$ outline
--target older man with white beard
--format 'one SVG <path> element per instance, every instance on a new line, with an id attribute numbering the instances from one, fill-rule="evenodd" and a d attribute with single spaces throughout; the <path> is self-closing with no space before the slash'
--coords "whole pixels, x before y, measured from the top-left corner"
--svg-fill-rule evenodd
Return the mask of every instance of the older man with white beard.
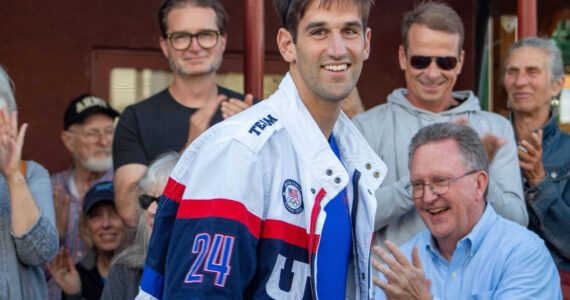
<path id="1" fill-rule="evenodd" d="M 61 133 L 61 138 L 65 146 L 70 153 L 73 161 L 72 168 L 51 176 L 51 181 L 54 192 L 54 205 L 56 213 L 56 223 L 61 245 L 69 250 L 70 256 L 76 261 L 80 261 L 85 253 L 85 248 L 79 236 L 78 230 L 79 226 L 79 219 L 85 193 L 95 184 L 102 181 L 113 181 L 112 145 L 114 133 L 114 120 L 119 114 L 109 106 L 105 100 L 89 94 L 84 94 L 72 100 L 66 110 L 64 117 L 64 129 Z M 61 292 L 50 277 L 48 283 L 49 299 L 60 299 Z"/>

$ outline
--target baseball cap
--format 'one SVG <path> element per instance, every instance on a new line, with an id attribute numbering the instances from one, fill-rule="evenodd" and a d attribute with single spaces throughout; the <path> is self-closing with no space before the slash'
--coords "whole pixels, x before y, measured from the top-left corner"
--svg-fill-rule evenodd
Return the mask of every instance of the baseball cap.
<path id="1" fill-rule="evenodd" d="M 83 214 L 86 214 L 96 205 L 103 202 L 114 204 L 114 193 L 112 181 L 104 181 L 98 183 L 91 187 L 91 188 L 86 194 L 84 198 L 83 207 Z"/>
<path id="2" fill-rule="evenodd" d="M 94 96 L 90 94 L 82 94 L 71 101 L 65 112 L 64 119 L 64 129 L 67 130 L 70 126 L 74 124 L 83 122 L 87 117 L 95 113 L 101 113 L 106 114 L 112 118 L 119 116 L 118 112 L 111 108 L 107 102 L 101 98 Z"/>

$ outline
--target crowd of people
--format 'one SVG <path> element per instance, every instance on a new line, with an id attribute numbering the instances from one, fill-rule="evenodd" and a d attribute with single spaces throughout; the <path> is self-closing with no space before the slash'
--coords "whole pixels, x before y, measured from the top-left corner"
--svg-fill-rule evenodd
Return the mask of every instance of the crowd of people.
<path id="1" fill-rule="evenodd" d="M 20 159 L 28 123 L 19 127 L 13 85 L 5 70 L 0 67 L 0 262 L 0 299 L 495 299 L 570 299 L 570 155 L 570 135 L 558 128 L 555 102 L 565 85 L 561 51 L 547 39 L 533 37 L 514 42 L 506 56 L 503 79 L 510 111 L 508 118 L 482 110 L 474 92 L 453 90 L 465 60 L 463 23 L 455 11 L 444 3 L 422 2 L 402 17 L 402 40 L 397 57 L 407 85 L 387 95 L 387 102 L 365 111 L 355 87 L 371 49 L 372 30 L 366 25 L 373 0 L 273 0 L 282 25 L 277 34 L 278 49 L 290 68 L 275 93 L 263 101 L 217 86 L 214 80 L 226 47 L 227 14 L 219 0 L 165 0 L 159 9 L 160 47 L 173 72 L 173 81 L 165 90 L 125 109 L 121 116 L 102 98 L 87 93 L 72 99 L 64 113 L 61 139 L 74 164 L 69 169 L 51 176 L 39 163 Z"/>

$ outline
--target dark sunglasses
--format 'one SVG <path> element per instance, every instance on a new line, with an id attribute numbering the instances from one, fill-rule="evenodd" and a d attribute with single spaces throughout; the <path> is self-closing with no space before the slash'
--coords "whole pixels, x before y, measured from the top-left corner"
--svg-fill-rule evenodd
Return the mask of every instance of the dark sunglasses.
<path id="1" fill-rule="evenodd" d="M 156 201 L 158 205 L 160 202 L 160 196 L 158 197 L 154 197 L 149 195 L 143 194 L 138 196 L 138 198 L 140 206 L 145 210 L 149 207 L 152 202 Z"/>
<path id="2" fill-rule="evenodd" d="M 441 56 L 443 57 L 425 56 L 415 55 L 410 57 L 410 63 L 412 67 L 419 70 L 427 68 L 431 63 L 434 58 L 437 65 L 440 69 L 445 70 L 450 70 L 454 68 L 457 64 L 457 58 L 452 56 Z"/>

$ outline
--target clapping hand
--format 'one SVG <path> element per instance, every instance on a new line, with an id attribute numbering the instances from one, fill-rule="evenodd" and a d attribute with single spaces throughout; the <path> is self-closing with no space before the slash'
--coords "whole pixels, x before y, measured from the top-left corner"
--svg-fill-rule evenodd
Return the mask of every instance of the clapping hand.
<path id="1" fill-rule="evenodd" d="M 5 107 L 0 110 L 0 171 L 7 181 L 8 181 L 20 171 L 21 154 L 25 135 L 28 125 L 24 123 L 18 131 L 17 118 L 17 112 L 15 111 L 9 114 L 6 107 Z"/>
<path id="2" fill-rule="evenodd" d="M 520 168 L 523 170 L 523 175 L 527 180 L 530 187 L 533 187 L 537 185 L 546 178 L 546 174 L 543 165 L 542 157 L 543 153 L 542 145 L 543 131 L 539 130 L 538 132 L 532 132 L 531 134 L 532 144 L 524 140 L 519 143 L 520 145 L 518 151 Z"/>
<path id="3" fill-rule="evenodd" d="M 231 98 L 226 101 L 223 101 L 221 104 L 222 118 L 226 119 L 250 107 L 253 103 L 253 94 L 247 94 L 244 99 L 244 101 L 235 98 Z"/>
<path id="4" fill-rule="evenodd" d="M 393 242 L 386 241 L 384 246 L 394 255 L 392 256 L 378 246 L 374 246 L 373 250 L 387 265 L 371 257 L 373 267 L 383 274 L 387 281 L 384 281 L 375 276 L 373 279 L 374 283 L 383 290 L 388 299 L 432 299 L 430 292 L 431 281 L 425 278 L 425 274 L 419 257 L 417 245 L 414 248 L 412 254 L 412 263 L 410 263 L 404 255 Z"/>
<path id="5" fill-rule="evenodd" d="M 69 250 L 62 247 L 56 256 L 52 261 L 47 263 L 46 266 L 53 278 L 56 283 L 66 294 L 71 295 L 78 294 L 81 290 L 81 283 L 80 276 L 76 269 L 74 260 L 69 256 Z"/>
<path id="6" fill-rule="evenodd" d="M 484 136 L 480 137 L 483 146 L 487 153 L 488 157 L 488 164 L 491 164 L 492 161 L 497 152 L 501 147 L 507 143 L 507 139 L 499 137 L 493 133 L 487 132 Z M 454 118 L 453 122 L 458 124 L 469 125 L 468 119 L 464 117 L 459 117 L 455 119 Z"/>

